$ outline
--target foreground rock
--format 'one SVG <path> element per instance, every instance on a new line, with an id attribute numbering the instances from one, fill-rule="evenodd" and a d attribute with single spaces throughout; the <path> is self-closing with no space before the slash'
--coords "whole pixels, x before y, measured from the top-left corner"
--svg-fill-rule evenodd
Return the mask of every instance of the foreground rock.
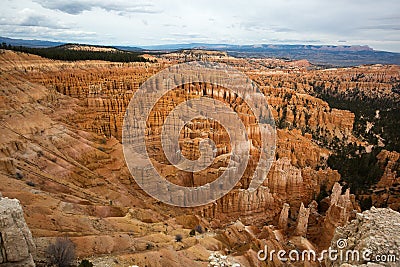
<path id="1" fill-rule="evenodd" d="M 34 245 L 31 233 L 26 223 L 23 215 L 23 211 L 19 202 L 17 199 L 12 199 L 4 198 L 0 197 L 0 267 L 11 266 L 16 267 L 21 266 L 28 267 L 35 266 L 32 255 L 35 251 L 35 245 Z"/>
<path id="2" fill-rule="evenodd" d="M 236 267 L 240 266 L 240 265 L 236 263 L 232 263 L 228 258 L 227 256 L 221 255 L 218 253 L 212 253 L 209 258 L 209 262 L 208 266 L 211 267 L 233 267 L 237 266 Z"/>
<path id="3" fill-rule="evenodd" d="M 346 255 L 346 251 L 350 250 L 359 252 L 359 260 L 353 260 L 349 256 L 349 260 L 339 257 L 337 261 L 326 260 L 327 266 L 399 266 L 400 256 L 400 213 L 386 208 L 373 208 L 362 213 L 357 214 L 357 218 L 345 226 L 337 228 L 331 243 L 331 248 L 335 250 L 342 248 L 343 255 Z"/>

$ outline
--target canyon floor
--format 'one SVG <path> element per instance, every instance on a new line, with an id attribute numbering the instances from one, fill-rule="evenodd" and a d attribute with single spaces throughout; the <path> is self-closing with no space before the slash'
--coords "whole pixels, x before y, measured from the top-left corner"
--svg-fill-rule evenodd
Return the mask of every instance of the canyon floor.
<path id="1" fill-rule="evenodd" d="M 0 50 L 0 191 L 3 197 L 18 199 L 35 248 L 30 250 L 37 267 L 46 265 L 46 248 L 58 238 L 67 236 L 75 244 L 78 260 L 89 259 L 98 266 L 208 266 L 217 255 L 227 255 L 227 261 L 245 266 L 283 266 L 287 264 L 275 258 L 271 261 L 259 261 L 257 253 L 266 246 L 271 249 L 320 251 L 329 247 L 337 227 L 346 225 L 362 211 L 375 207 L 400 211 L 400 163 L 398 126 L 400 122 L 400 67 L 396 65 L 371 65 L 343 68 L 326 68 L 315 66 L 304 60 L 295 61 L 261 58 L 235 58 L 224 53 L 198 50 L 148 56 L 153 62 L 120 63 L 99 61 L 55 61 L 24 53 Z M 274 116 L 277 134 L 275 159 L 263 184 L 255 191 L 247 190 L 255 164 L 251 160 L 242 178 L 228 194 L 210 204 L 193 208 L 182 208 L 167 205 L 146 194 L 137 184 L 129 171 L 124 159 L 122 141 L 123 118 L 129 102 L 136 91 L 151 76 L 168 67 L 191 60 L 198 60 L 224 63 L 244 73 L 257 84 L 267 101 Z M 159 171 L 170 181 L 185 186 L 204 184 L 216 179 L 229 162 L 229 138 L 220 125 L 203 122 L 204 130 L 187 124 L 180 142 L 182 153 L 189 158 L 198 158 L 198 144 L 204 133 L 217 142 L 217 158 L 207 170 L 195 174 L 174 170 L 162 154 L 155 129 L 167 117 L 171 107 L 191 96 L 217 98 L 228 103 L 239 113 L 246 113 L 246 108 L 242 102 L 234 100 L 224 93 L 224 88 L 189 82 L 165 98 L 149 120 L 153 130 L 149 134 L 149 150 Z M 291 262 L 288 266 L 322 266 L 319 261 Z M 256 132 L 249 135 L 254 145 L 260 141 L 260 137 Z M 247 122 L 246 129 L 252 129 L 252 122 Z"/>

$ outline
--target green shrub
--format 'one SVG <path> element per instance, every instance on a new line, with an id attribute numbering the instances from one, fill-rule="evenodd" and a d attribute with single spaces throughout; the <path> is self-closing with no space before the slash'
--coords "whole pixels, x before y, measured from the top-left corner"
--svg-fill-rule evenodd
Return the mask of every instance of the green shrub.
<path id="1" fill-rule="evenodd" d="M 195 228 L 195 231 L 199 233 L 200 234 L 204 233 L 204 231 L 201 225 L 197 225 Z"/>
<path id="2" fill-rule="evenodd" d="M 196 233 L 195 229 L 192 229 L 189 234 L 191 236 L 195 236 Z"/>
<path id="3" fill-rule="evenodd" d="M 93 263 L 92 263 L 88 260 L 84 259 L 86 260 L 82 260 L 78 266 L 79 267 L 93 267 Z"/>
<path id="4" fill-rule="evenodd" d="M 176 236 L 175 234 L 175 238 L 176 242 L 181 242 L 183 238 L 181 234 L 177 234 Z"/>

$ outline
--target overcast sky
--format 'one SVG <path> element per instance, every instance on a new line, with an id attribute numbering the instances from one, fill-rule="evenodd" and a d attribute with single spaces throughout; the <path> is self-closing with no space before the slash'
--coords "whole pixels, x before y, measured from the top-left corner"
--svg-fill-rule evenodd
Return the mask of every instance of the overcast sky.
<path id="1" fill-rule="evenodd" d="M 238 1 L 232 0 L 182 1 L 176 0 L 170 1 L 86 0 L 82 1 L 74 0 L 2 0 L 0 4 L 0 36 L 28 39 L 40 39 L 57 41 L 112 45 L 148 45 L 197 42 L 206 43 L 251 44 L 298 44 L 369 45 L 375 49 L 400 52 L 400 0 L 280 0 Z"/>

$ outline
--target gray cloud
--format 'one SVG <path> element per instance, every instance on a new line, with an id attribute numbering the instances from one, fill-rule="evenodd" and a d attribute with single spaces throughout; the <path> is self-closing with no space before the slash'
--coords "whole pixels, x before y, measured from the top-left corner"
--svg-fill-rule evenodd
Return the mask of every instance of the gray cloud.
<path id="1" fill-rule="evenodd" d="M 50 0 L 38 1 L 40 0 L 34 0 L 43 7 L 48 9 L 61 11 L 62 12 L 73 15 L 77 15 L 85 11 L 92 11 L 97 8 L 102 9 L 108 11 L 113 11 L 121 15 L 132 13 L 157 13 L 161 12 L 151 3 L 147 2 L 138 2 L 124 1 L 126 2 L 119 1 L 105 0 L 101 1 L 97 0 L 87 0 L 83 1 L 75 0 L 58 0 L 54 1 Z"/>
<path id="2" fill-rule="evenodd" d="M 56 29 L 69 29 L 69 27 L 62 25 L 61 24 L 45 15 L 35 14 L 30 14 L 26 12 L 22 12 L 18 18 L 7 19 L 3 18 L 0 21 L 0 25 L 14 26 L 33 27 L 38 27 Z"/>
<path id="3" fill-rule="evenodd" d="M 58 41 L 71 42 L 71 40 L 78 40 L 81 42 L 91 42 L 94 38 L 98 38 L 98 35 L 94 32 L 81 31 L 49 28 L 42 28 L 39 30 L 34 26 L 30 26 L 14 28 L 16 27 L 8 25 L 3 25 L 2 30 L 2 34 L 16 38 L 29 39 L 57 40 Z"/>
<path id="4" fill-rule="evenodd" d="M 398 13 L 400 6 L 399 0 L 355 0 L 351 1 L 343 0 L 330 1 L 326 0 L 283 0 L 279 1 L 267 0 L 218 0 L 187 1 L 182 0 L 156 1 L 152 0 L 11 0 L 3 2 L 0 11 L 0 33 L 5 36 L 32 39 L 40 38 L 55 41 L 66 40 L 70 42 L 79 42 L 84 39 L 86 43 L 117 45 L 151 45 L 188 42 L 230 43 L 235 44 L 279 44 L 300 44 L 304 43 L 316 44 L 339 45 L 345 40 L 347 45 L 369 45 L 376 49 L 400 52 L 400 17 Z"/>
<path id="5" fill-rule="evenodd" d="M 246 21 L 242 23 L 238 26 L 248 31 L 257 31 L 272 32 L 285 33 L 290 32 L 294 32 L 295 30 L 291 28 L 279 25 L 266 25 L 259 22 L 261 21 Z M 236 26 L 234 25 L 230 25 L 234 27 Z"/>
<path id="6" fill-rule="evenodd" d="M 170 35 L 175 37 L 192 38 L 205 38 L 205 36 L 201 34 L 193 33 L 170 33 Z"/>
<path id="7" fill-rule="evenodd" d="M 282 27 L 273 27 L 275 28 L 271 28 L 276 32 L 294 32 L 295 30 L 290 28 Z"/>
<path id="8" fill-rule="evenodd" d="M 68 27 L 61 25 L 55 21 L 51 19 L 50 20 L 47 16 L 39 15 L 29 15 L 29 16 L 23 19 L 19 24 L 21 26 L 33 26 L 42 27 L 53 28 L 64 29 L 68 29 Z"/>
<path id="9" fill-rule="evenodd" d="M 387 30 L 400 31 L 400 25 L 388 24 L 382 24 L 380 25 L 369 25 L 360 27 L 357 29 L 366 30 Z"/>
<path id="10" fill-rule="evenodd" d="M 82 13 L 83 11 L 87 11 L 92 9 L 94 7 L 86 3 L 81 3 L 72 1 L 70 2 L 61 2 L 43 1 L 38 1 L 39 5 L 40 4 L 44 7 L 50 9 L 62 11 L 62 12 L 70 14 L 75 15 Z"/>
<path id="11" fill-rule="evenodd" d="M 287 43 L 294 44 L 302 44 L 313 43 L 311 44 L 317 43 L 321 43 L 321 40 L 317 40 L 299 39 L 273 39 L 269 40 L 273 43 L 278 44 L 283 44 Z"/>

